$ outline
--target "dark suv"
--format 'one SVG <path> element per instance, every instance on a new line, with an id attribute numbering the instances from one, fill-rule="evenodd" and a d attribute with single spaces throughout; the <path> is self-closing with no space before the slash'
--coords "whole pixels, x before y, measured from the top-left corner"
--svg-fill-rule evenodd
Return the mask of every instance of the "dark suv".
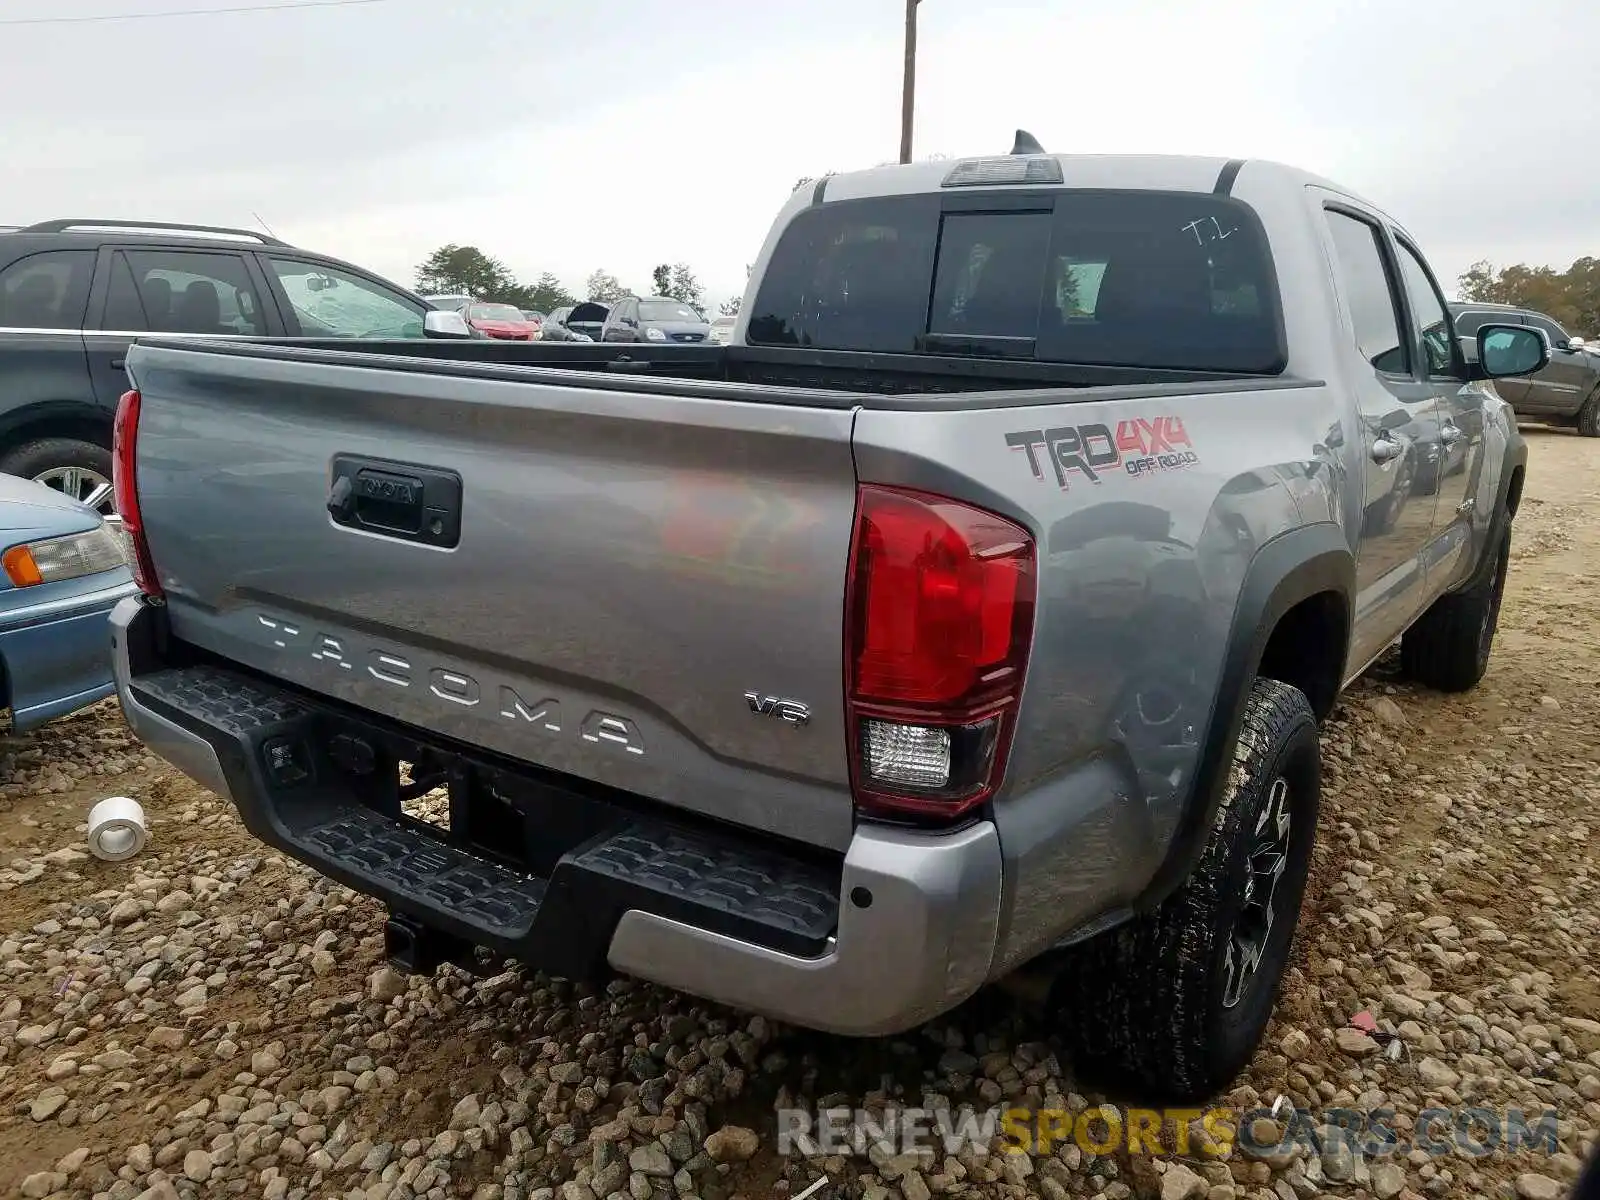
<path id="1" fill-rule="evenodd" d="M 1549 316 L 1536 311 L 1507 305 L 1473 302 L 1456 302 L 1449 305 L 1455 330 L 1463 345 L 1474 344 L 1477 332 L 1484 323 L 1517 324 L 1535 327 L 1545 334 L 1551 346 L 1550 364 L 1531 376 L 1496 380 L 1495 389 L 1517 414 L 1550 423 L 1573 425 L 1585 436 L 1600 437 L 1600 353 L 1581 338 L 1573 337 Z"/>
<path id="2" fill-rule="evenodd" d="M 0 232 L 0 472 L 39 480 L 108 512 L 112 512 L 110 443 L 115 403 L 128 385 L 122 366 L 133 338 L 148 333 L 218 336 L 421 338 L 429 304 L 402 288 L 336 259 L 300 250 L 266 234 L 216 227 L 108 220 L 56 220 Z"/>

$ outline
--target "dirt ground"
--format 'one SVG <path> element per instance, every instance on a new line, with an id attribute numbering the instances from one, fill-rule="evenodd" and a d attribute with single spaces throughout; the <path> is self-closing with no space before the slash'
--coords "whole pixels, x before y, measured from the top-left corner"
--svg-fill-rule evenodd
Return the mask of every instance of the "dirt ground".
<path id="1" fill-rule="evenodd" d="M 1024 1008 L 987 994 L 916 1036 L 856 1044 L 800 1033 L 626 981 L 595 992 L 512 972 L 490 979 L 399 980 L 381 969 L 381 910 L 254 843 L 224 804 L 142 751 L 111 702 L 0 746 L 0 1196 L 476 1196 L 478 1200 L 782 1194 L 817 1176 L 824 1164 L 779 1161 L 769 1144 L 777 1096 L 859 1105 L 874 1091 L 913 1099 L 934 1090 L 957 1103 L 1072 1096 L 1072 1082 Z M 1321 1160 L 1195 1164 L 1203 1186 L 1124 1156 L 1052 1160 L 1036 1172 L 961 1163 L 850 1166 L 841 1196 L 964 1194 L 1302 1200 L 1318 1194 L 1554 1200 L 1600 1127 L 1600 791 L 1600 443 L 1530 428 L 1531 461 L 1496 648 L 1486 682 L 1465 696 L 1440 696 L 1387 680 L 1381 666 L 1347 695 L 1323 735 L 1329 770 L 1313 885 L 1276 1021 L 1234 1100 L 1242 1105 L 1282 1094 L 1304 1105 L 1380 1099 L 1407 1113 L 1431 1102 L 1555 1108 L 1561 1116 L 1561 1154 L 1398 1162 L 1397 1173 Z M 137 796 L 150 816 L 151 843 L 137 860 L 109 865 L 79 854 L 89 804 L 117 793 Z M 1396 1060 L 1357 1044 L 1345 1027 L 1367 1010 L 1406 1044 Z M 700 1153 L 708 1132 L 734 1122 L 759 1134 L 756 1153 Z"/>

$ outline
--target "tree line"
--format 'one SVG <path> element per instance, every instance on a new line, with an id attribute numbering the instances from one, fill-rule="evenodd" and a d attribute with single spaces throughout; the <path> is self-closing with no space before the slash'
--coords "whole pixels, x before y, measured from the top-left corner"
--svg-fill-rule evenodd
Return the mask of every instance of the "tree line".
<path id="1" fill-rule="evenodd" d="M 502 261 L 471 245 L 448 244 L 434 251 L 416 267 L 415 289 L 422 294 L 470 295 L 485 302 L 508 304 L 518 308 L 546 313 L 588 300 L 609 306 L 625 296 L 646 294 L 671 298 L 705 311 L 704 289 L 687 263 L 662 263 L 651 270 L 651 290 L 639 293 L 627 287 L 612 273 L 600 268 L 589 274 L 581 297 L 571 293 L 552 272 L 543 272 L 531 283 L 522 282 Z M 721 305 L 724 315 L 738 313 L 738 297 Z"/>
<path id="2" fill-rule="evenodd" d="M 1600 336 L 1600 259 L 1582 256 L 1561 272 L 1552 267 L 1520 264 L 1497 268 L 1487 261 L 1476 262 L 1458 279 L 1458 295 L 1465 301 L 1509 304 L 1543 313 L 1571 333 L 1587 337 Z"/>

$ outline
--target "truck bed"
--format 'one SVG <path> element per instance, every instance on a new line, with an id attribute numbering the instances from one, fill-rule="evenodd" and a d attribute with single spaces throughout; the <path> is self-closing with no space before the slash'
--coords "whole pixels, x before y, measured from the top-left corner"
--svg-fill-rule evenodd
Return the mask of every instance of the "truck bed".
<path id="1" fill-rule="evenodd" d="M 855 826 L 844 697 L 845 593 L 859 482 L 911 483 L 931 468 L 936 489 L 1027 521 L 1001 478 L 964 478 L 923 436 L 992 445 L 1002 471 L 1045 470 L 1002 434 L 1040 420 L 992 410 L 1129 400 L 1128 415 L 1165 411 L 1179 394 L 1231 407 L 1234 392 L 1310 387 L 1285 377 L 1120 383 L 1041 386 L 1033 379 L 977 374 L 1013 364 L 920 361 L 913 373 L 881 356 L 712 348 L 641 352 L 635 346 L 497 346 L 477 341 L 340 345 L 149 339 L 131 349 L 128 370 L 143 397 L 138 436 L 138 486 L 146 538 L 163 583 L 172 637 L 204 654 L 434 735 L 672 807 L 816 847 L 843 850 Z M 943 409 L 902 445 L 855 437 L 865 410 Z M 341 476 L 380 490 L 341 502 L 368 506 L 359 520 L 332 515 Z M 794 698 L 808 709 L 805 730 L 763 716 Z M 932 371 L 949 392 L 900 391 Z M 811 380 L 809 388 L 763 381 L 791 373 Z"/>
<path id="2" fill-rule="evenodd" d="M 701 394 L 718 399 L 727 393 L 677 387 L 702 383 L 748 384 L 765 389 L 759 399 L 769 403 L 790 401 L 838 407 L 941 408 L 938 397 L 959 396 L 956 406 L 974 407 L 973 394 L 1062 388 L 1138 389 L 1137 395 L 1182 394 L 1197 382 L 1251 389 L 1304 383 L 1286 377 L 976 358 L 953 355 L 907 355 L 778 347 L 523 342 L 443 339 L 352 342 L 348 339 L 237 339 L 203 341 L 208 353 L 453 375 L 464 378 L 527 379 L 526 369 L 605 375 L 606 384 L 585 378 L 584 385 L 620 390 L 653 391 L 664 385 L 680 395 Z M 168 340 L 153 336 L 140 340 L 143 346 L 194 346 L 199 339 Z M 1015 396 L 1001 395 L 988 402 L 991 407 L 1019 403 Z M 825 394 L 794 397 L 794 389 Z M 1103 398 L 1121 398 L 1114 390 Z"/>

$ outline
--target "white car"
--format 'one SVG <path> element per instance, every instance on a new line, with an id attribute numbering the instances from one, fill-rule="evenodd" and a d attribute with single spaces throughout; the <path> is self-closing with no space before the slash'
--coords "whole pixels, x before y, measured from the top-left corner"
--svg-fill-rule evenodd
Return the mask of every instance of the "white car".
<path id="1" fill-rule="evenodd" d="M 736 316 L 723 315 L 716 318 L 710 323 L 710 331 L 707 339 L 709 343 L 722 344 L 727 344 L 731 338 L 734 326 L 737 320 Z"/>

